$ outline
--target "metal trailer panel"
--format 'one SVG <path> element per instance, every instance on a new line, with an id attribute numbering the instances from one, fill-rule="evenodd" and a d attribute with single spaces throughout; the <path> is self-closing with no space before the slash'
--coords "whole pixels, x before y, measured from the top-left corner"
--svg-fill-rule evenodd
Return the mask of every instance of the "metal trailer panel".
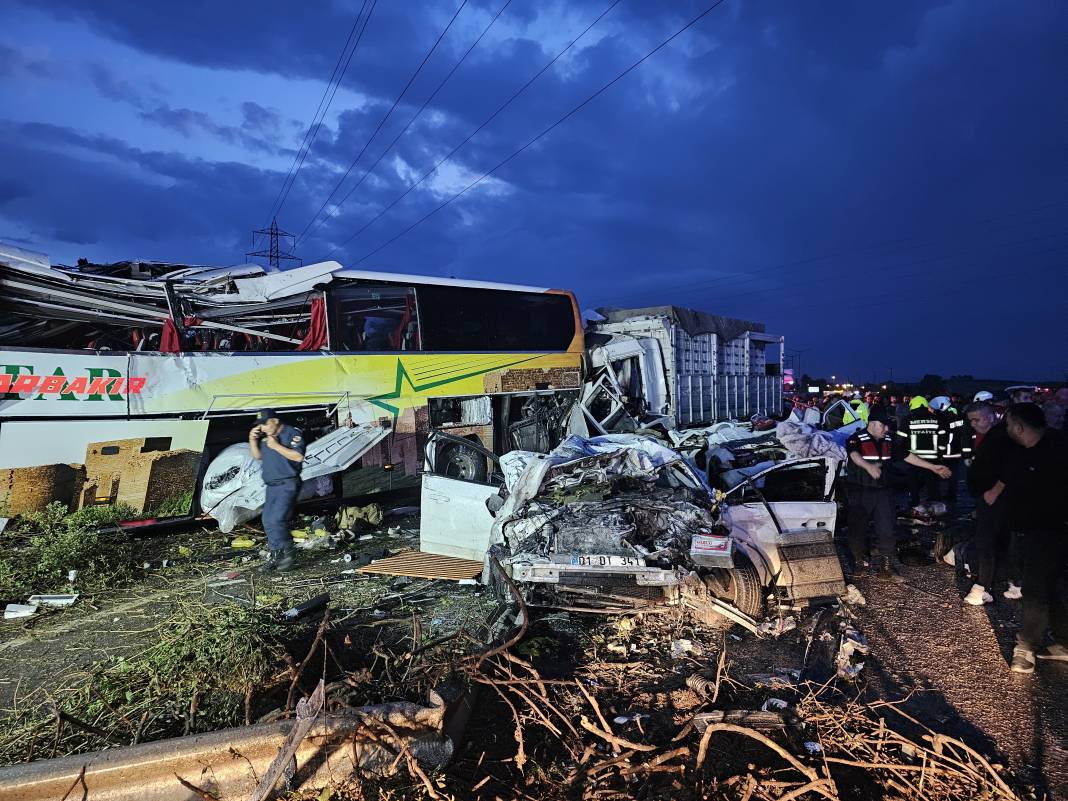
<path id="1" fill-rule="evenodd" d="M 692 426 L 733 419 L 744 420 L 757 413 L 777 414 L 782 408 L 782 338 L 757 332 L 747 332 L 725 343 L 714 332 L 693 336 L 666 316 L 640 316 L 621 322 L 607 322 L 595 325 L 597 331 L 657 339 L 664 355 L 667 386 L 671 388 L 670 409 L 680 427 Z M 778 375 L 766 375 L 766 346 L 775 344 L 780 346 Z"/>

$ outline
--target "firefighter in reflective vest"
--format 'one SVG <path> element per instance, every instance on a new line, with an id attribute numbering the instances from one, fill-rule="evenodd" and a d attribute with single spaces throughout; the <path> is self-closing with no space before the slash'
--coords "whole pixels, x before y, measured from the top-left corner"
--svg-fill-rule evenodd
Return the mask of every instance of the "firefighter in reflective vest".
<path id="1" fill-rule="evenodd" d="M 931 409 L 926 398 L 922 396 L 914 396 L 910 404 L 910 412 L 906 418 L 903 426 L 898 429 L 897 436 L 902 438 L 908 451 L 922 459 L 932 462 L 937 462 L 941 456 L 942 420 L 940 414 Z M 909 482 L 910 502 L 914 507 L 921 499 L 921 489 L 926 489 L 926 501 L 936 501 L 941 499 L 940 483 L 937 477 L 929 471 L 910 466 L 909 471 Z"/>
<path id="2" fill-rule="evenodd" d="M 874 565 L 882 575 L 895 581 L 903 581 L 896 557 L 896 543 L 894 535 L 895 515 L 889 469 L 891 461 L 905 461 L 911 468 L 928 471 L 937 477 L 948 477 L 950 470 L 907 451 L 904 439 L 890 435 L 887 411 L 883 406 L 877 406 L 870 411 L 867 426 L 853 434 L 846 442 L 848 458 L 846 477 L 848 493 L 848 540 L 853 560 L 853 576 L 866 575 Z M 878 550 L 877 559 L 868 559 L 867 528 L 869 520 L 874 522 Z"/>
<path id="3" fill-rule="evenodd" d="M 955 503 L 957 499 L 957 491 L 960 475 L 960 466 L 962 462 L 966 426 L 964 418 L 953 405 L 949 397 L 939 396 L 931 400 L 930 407 L 940 415 L 941 426 L 939 447 L 940 451 L 939 461 L 951 469 L 952 474 L 946 487 L 945 497 L 948 502 Z"/>

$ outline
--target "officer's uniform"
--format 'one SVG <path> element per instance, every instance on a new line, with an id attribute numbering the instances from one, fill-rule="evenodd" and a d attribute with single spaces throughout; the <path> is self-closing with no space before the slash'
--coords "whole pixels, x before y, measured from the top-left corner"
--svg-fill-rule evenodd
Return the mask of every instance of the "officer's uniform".
<path id="1" fill-rule="evenodd" d="M 908 451 L 928 461 L 938 462 L 942 454 L 942 445 L 945 435 L 941 414 L 930 410 L 925 404 L 912 410 L 897 433 Z M 925 469 L 909 465 L 909 484 L 911 504 L 919 503 L 921 487 L 926 486 L 928 502 L 939 500 L 941 495 L 940 480 L 936 474 Z"/>
<path id="2" fill-rule="evenodd" d="M 894 535 L 894 508 L 890 478 L 890 462 L 904 458 L 903 441 L 899 442 L 889 432 L 879 441 L 865 428 L 856 432 L 847 439 L 846 448 L 848 454 L 858 452 L 863 460 L 879 465 L 882 469 L 880 479 L 874 479 L 864 470 L 848 459 L 846 477 L 849 505 L 848 528 L 848 541 L 855 565 L 859 566 L 867 560 L 867 526 L 869 519 L 874 522 L 879 555 L 892 560 L 896 553 L 896 543 Z"/>
<path id="3" fill-rule="evenodd" d="M 266 497 L 261 516 L 261 520 L 270 550 L 277 551 L 292 547 L 293 541 L 290 531 L 290 523 L 301 486 L 300 475 L 303 463 L 289 460 L 282 454 L 270 448 L 261 440 L 260 446 L 262 477 L 266 487 Z M 280 444 L 302 454 L 306 451 L 303 434 L 298 428 L 283 424 L 276 436 Z"/>

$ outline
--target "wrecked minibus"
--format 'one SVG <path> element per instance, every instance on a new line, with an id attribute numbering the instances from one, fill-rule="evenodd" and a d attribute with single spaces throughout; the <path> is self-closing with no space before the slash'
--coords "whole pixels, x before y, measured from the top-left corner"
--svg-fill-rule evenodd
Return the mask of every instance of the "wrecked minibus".
<path id="1" fill-rule="evenodd" d="M 573 433 L 547 454 L 516 450 L 498 457 L 485 451 L 493 466 L 487 480 L 477 483 L 437 476 L 430 458 L 422 492 L 421 549 L 486 562 L 485 581 L 494 583 L 489 556 L 504 566 L 530 605 L 590 612 L 641 612 L 683 606 L 700 616 L 723 615 L 752 629 L 765 613 L 777 609 L 797 609 L 845 592 L 845 581 L 833 537 L 838 509 L 833 495 L 842 454 L 834 452 L 791 458 L 716 477 L 723 488 L 712 487 L 703 472 L 678 451 L 648 436 L 617 434 L 586 437 Z"/>
<path id="2" fill-rule="evenodd" d="M 437 441 L 435 457 L 447 475 L 479 480 L 482 476 L 475 446 L 497 450 L 546 446 L 541 432 L 580 392 L 584 343 L 578 307 L 571 292 L 545 288 L 351 270 L 331 261 L 276 272 L 257 265 L 210 267 L 135 261 L 106 264 L 52 265 L 46 256 L 2 244 L 0 248 L 0 347 L 0 506 L 5 516 L 40 510 L 56 500 L 72 511 L 92 505 L 121 504 L 139 518 L 153 520 L 202 512 L 217 518 L 225 530 L 257 515 L 263 497 L 257 462 L 248 458 L 247 436 L 257 409 L 270 406 L 303 431 L 307 442 L 302 499 L 350 497 L 418 485 L 429 428 L 427 398 L 463 396 L 477 401 L 447 401 L 434 414 L 454 425 L 452 439 Z"/>

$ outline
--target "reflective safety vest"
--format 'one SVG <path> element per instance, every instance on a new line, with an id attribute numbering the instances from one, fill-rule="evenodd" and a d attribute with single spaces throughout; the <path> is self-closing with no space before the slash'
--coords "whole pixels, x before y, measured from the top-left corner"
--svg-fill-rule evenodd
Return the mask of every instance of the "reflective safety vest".
<path id="1" fill-rule="evenodd" d="M 941 458 L 947 460 L 953 460 L 961 458 L 965 454 L 966 428 L 970 430 L 963 417 L 951 410 L 942 414 L 942 430 L 940 434 L 940 442 Z M 971 448 L 969 442 L 967 449 L 970 454 Z"/>
<path id="2" fill-rule="evenodd" d="M 889 433 L 879 440 L 874 439 L 867 429 L 856 432 L 853 436 L 856 440 L 857 450 L 863 460 L 879 463 L 890 461 L 892 457 L 892 439 Z"/>
<path id="3" fill-rule="evenodd" d="M 899 436 L 906 437 L 909 451 L 919 457 L 929 460 L 936 460 L 941 456 L 943 439 L 945 435 L 943 424 L 939 414 L 922 407 L 911 412 L 906 419 L 904 427 L 898 431 Z"/>
<path id="4" fill-rule="evenodd" d="M 881 477 L 877 480 L 873 478 L 850 459 L 847 463 L 847 483 L 867 489 L 884 489 L 889 487 L 889 474 L 886 463 L 893 459 L 893 441 L 889 433 L 877 441 L 865 428 L 854 433 L 847 442 L 847 452 L 858 453 L 864 461 L 880 464 L 884 469 Z"/>

